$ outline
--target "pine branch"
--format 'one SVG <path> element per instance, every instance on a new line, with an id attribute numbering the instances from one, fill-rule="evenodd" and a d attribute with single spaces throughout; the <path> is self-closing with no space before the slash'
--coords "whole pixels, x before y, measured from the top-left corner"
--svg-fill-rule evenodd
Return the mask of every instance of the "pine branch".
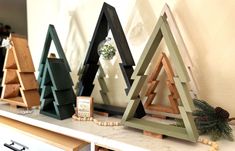
<path id="1" fill-rule="evenodd" d="M 228 121 L 229 122 L 233 121 L 234 119 L 235 121 L 235 117 L 231 117 L 233 118 L 229 118 Z"/>

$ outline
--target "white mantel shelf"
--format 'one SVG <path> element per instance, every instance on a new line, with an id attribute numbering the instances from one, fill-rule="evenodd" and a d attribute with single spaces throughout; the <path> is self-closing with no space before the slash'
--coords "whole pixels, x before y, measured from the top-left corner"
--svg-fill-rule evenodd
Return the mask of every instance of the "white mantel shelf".
<path id="1" fill-rule="evenodd" d="M 94 145 L 95 144 L 112 149 L 116 150 L 131 151 L 207 151 L 211 148 L 206 145 L 198 143 L 192 143 L 185 141 L 168 137 L 162 140 L 143 135 L 141 131 L 136 130 L 129 128 L 124 128 L 123 126 L 109 127 L 99 126 L 92 122 L 88 122 L 76 121 L 71 118 L 64 120 L 58 120 L 47 116 L 41 115 L 36 108 L 33 113 L 25 115 L 18 114 L 20 109 L 13 108 L 8 105 L 4 103 L 0 103 L 0 116 L 2 116 L 32 125 L 59 133 L 82 140 L 86 141 Z M 221 151 L 232 151 L 235 147 L 235 142 L 231 142 L 226 140 L 219 140 L 218 143 Z M 111 118 L 98 116 L 94 116 L 100 120 L 119 121 L 121 120 L 117 118 Z M 235 130 L 234 133 L 235 136 Z"/>

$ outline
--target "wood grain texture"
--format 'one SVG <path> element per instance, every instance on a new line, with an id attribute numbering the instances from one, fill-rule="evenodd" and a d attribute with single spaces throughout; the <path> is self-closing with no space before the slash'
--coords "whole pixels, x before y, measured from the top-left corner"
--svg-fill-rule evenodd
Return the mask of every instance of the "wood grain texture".
<path id="1" fill-rule="evenodd" d="M 149 136 L 154 138 L 163 139 L 163 135 L 161 134 L 153 133 L 149 131 L 145 131 L 144 129 L 143 133 L 144 135 Z"/>
<path id="2" fill-rule="evenodd" d="M 13 48 L 11 48 L 6 51 L 6 55 L 4 63 L 4 65 L 3 69 L 17 69 L 16 62 L 13 51 Z"/>
<path id="3" fill-rule="evenodd" d="M 2 81 L 3 81 L 3 84 L 19 84 L 19 81 L 16 70 L 14 69 L 4 69 L 4 73 Z"/>
<path id="4" fill-rule="evenodd" d="M 3 85 L 2 95 L 1 98 L 4 99 L 10 98 L 17 97 L 20 95 L 20 84 L 6 84 L 8 85 Z"/>
<path id="5" fill-rule="evenodd" d="M 40 104 L 40 97 L 38 91 L 39 90 L 24 90 L 21 88 L 20 90 L 23 101 L 26 105 L 28 107 L 39 106 Z"/>
<path id="6" fill-rule="evenodd" d="M 3 99 L 12 105 L 20 106 L 29 108 L 33 106 L 38 106 L 40 103 L 38 90 L 38 86 L 34 73 L 34 68 L 33 63 L 26 39 L 21 36 L 12 34 L 14 35 L 11 36 L 11 41 L 12 45 L 11 49 L 8 50 L 4 67 L 4 78 L 3 80 L 4 86 L 1 98 Z"/>
<path id="7" fill-rule="evenodd" d="M 179 98 L 178 93 L 175 87 L 173 77 L 174 77 L 174 73 L 169 60 L 165 53 L 163 51 L 159 56 L 155 67 L 153 70 L 153 71 L 149 76 L 148 84 L 148 88 L 146 93 L 147 99 L 144 104 L 144 107 L 149 110 L 154 110 L 158 111 L 163 112 L 178 114 L 179 112 L 178 108 L 178 104 L 177 99 Z M 165 83 L 170 91 L 170 95 L 168 97 L 168 101 L 170 102 L 170 106 L 167 106 L 159 104 L 159 99 L 154 105 L 153 103 L 156 97 L 157 92 L 156 94 L 155 90 L 159 81 L 157 79 L 162 69 L 166 72 L 167 79 L 166 83 Z M 174 96 L 175 98 L 172 97 Z"/>
<path id="8" fill-rule="evenodd" d="M 16 62 L 17 68 L 19 72 L 35 72 L 35 70 L 32 59 L 30 51 L 28 45 L 27 40 L 21 37 L 15 36 L 17 35 L 12 35 L 12 37 L 11 39 L 13 43 L 13 47 L 12 48 L 13 52 Z"/>
<path id="9" fill-rule="evenodd" d="M 18 77 L 20 82 L 21 88 L 24 90 L 31 90 L 38 89 L 38 87 L 39 87 L 35 76 L 34 73 L 17 72 Z"/>
<path id="10" fill-rule="evenodd" d="M 50 131 L 30 125 L 17 121 L 7 118 L 0 116 L 1 125 L 2 124 L 3 124 L 19 132 L 39 140 L 57 147 L 64 150 L 69 151 L 77 151 L 89 143 L 83 141 L 60 134 Z"/>

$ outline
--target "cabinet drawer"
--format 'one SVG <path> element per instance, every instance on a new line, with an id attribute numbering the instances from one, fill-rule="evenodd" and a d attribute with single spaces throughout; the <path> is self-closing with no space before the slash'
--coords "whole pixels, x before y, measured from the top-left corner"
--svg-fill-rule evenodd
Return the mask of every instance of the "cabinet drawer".
<path id="1" fill-rule="evenodd" d="M 81 151 L 89 143 L 60 134 L 43 129 L 23 123 L 13 120 L 6 118 L 0 116 L 0 151 L 11 151 L 15 149 L 8 149 L 11 148 L 16 148 L 20 150 L 24 147 L 26 151 L 58 151 L 62 151 L 66 150 L 71 151 Z M 88 150 L 90 149 L 86 149 L 84 150 Z"/>
<path id="2" fill-rule="evenodd" d="M 5 145 L 9 144 L 8 145 L 12 144 L 12 142 L 17 142 L 13 144 L 15 145 L 10 145 L 20 150 L 25 146 L 25 151 L 41 151 L 45 150 L 56 151 L 63 151 L 63 149 L 58 148 L 52 145 L 48 144 L 44 142 L 34 138 L 26 135 L 15 130 L 9 127 L 7 127 L 1 126 L 0 130 L 2 135 L 1 136 L 0 135 L 1 151 L 7 150 L 5 151 L 11 150 L 4 146 L 5 143 Z"/>

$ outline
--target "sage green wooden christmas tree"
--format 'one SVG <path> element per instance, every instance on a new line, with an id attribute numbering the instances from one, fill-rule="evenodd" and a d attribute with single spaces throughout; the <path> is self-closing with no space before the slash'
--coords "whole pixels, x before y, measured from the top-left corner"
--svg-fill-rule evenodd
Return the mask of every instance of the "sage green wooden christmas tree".
<path id="1" fill-rule="evenodd" d="M 160 16 L 156 26 L 146 45 L 139 61 L 131 78 L 135 80 L 132 85 L 128 94 L 129 102 L 122 119 L 122 123 L 126 126 L 165 135 L 191 141 L 196 142 L 198 138 L 198 133 L 192 115 L 194 109 L 194 105 L 190 96 L 187 86 L 187 84 L 190 80 L 185 67 L 177 46 L 168 24 L 167 21 L 166 16 Z M 180 103 L 178 107 L 181 117 L 184 123 L 185 127 L 179 127 L 172 125 L 168 125 L 143 119 L 133 118 L 137 107 L 140 102 L 140 100 L 138 96 L 147 77 L 148 76 L 144 74 L 149 65 L 154 55 L 158 49 L 157 49 L 162 39 L 164 39 L 168 48 L 172 63 L 172 67 L 174 64 L 175 74 L 173 79 L 180 98 Z"/>
<path id="2" fill-rule="evenodd" d="M 48 31 L 45 43 L 40 65 L 39 70 L 40 71 L 38 81 L 40 85 L 41 91 L 41 95 L 40 99 L 41 103 L 40 108 L 40 113 L 49 116 L 59 119 L 63 119 L 71 117 L 75 113 L 74 108 L 76 97 L 72 87 L 73 83 L 70 74 L 70 68 L 69 66 L 63 50 L 59 41 L 57 34 L 53 25 L 49 25 Z M 52 41 L 53 40 L 60 58 L 56 58 L 54 57 L 48 58 L 49 49 Z"/>

